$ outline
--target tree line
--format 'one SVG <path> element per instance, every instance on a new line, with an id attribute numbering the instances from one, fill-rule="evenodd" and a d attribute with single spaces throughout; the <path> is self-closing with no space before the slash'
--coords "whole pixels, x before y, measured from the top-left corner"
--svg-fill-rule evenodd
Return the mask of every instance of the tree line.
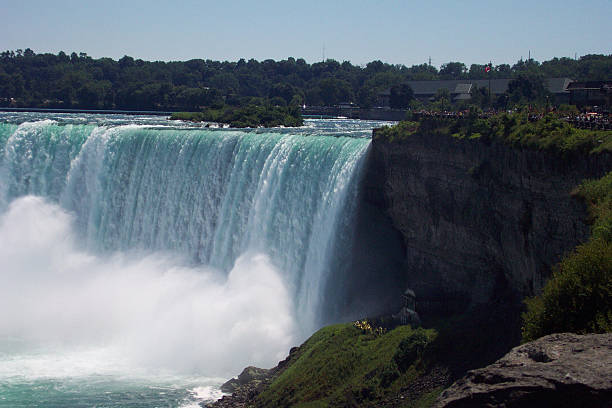
<path id="1" fill-rule="evenodd" d="M 332 59 L 309 64 L 303 58 L 275 61 L 270 59 L 262 61 L 241 59 L 235 62 L 198 59 L 178 62 L 146 61 L 126 56 L 118 60 L 107 58 L 94 59 L 85 53 L 36 54 L 32 49 L 0 52 L 0 106 L 62 108 L 198 111 L 205 107 L 251 103 L 261 100 L 277 106 L 317 105 L 330 106 L 345 102 L 353 102 L 363 107 L 376 106 L 378 94 L 392 87 L 392 101 L 403 104 L 410 99 L 410 91 L 401 85 L 409 80 L 521 78 L 568 77 L 578 80 L 608 80 L 612 69 L 612 55 L 587 55 L 578 59 L 556 58 L 541 63 L 532 59 L 518 61 L 515 65 L 503 64 L 498 65 L 478 64 L 466 65 L 460 62 L 447 62 L 438 69 L 426 63 L 410 67 L 373 61 L 363 66 L 354 65 L 347 61 L 341 63 Z"/>

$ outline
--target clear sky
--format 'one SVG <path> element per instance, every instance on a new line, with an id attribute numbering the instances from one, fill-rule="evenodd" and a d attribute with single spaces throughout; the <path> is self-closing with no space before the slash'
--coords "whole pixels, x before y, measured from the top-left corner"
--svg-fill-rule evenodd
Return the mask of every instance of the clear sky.
<path id="1" fill-rule="evenodd" d="M 103 0 L 0 0 L 0 50 L 32 49 L 35 53 L 66 51 L 85 52 L 94 58 L 109 57 L 116 59 L 126 55 L 147 60 L 186 60 L 194 58 L 222 60 L 303 58 L 312 63 L 325 57 L 360 64 L 379 59 L 387 63 L 411 65 L 426 62 L 430 56 L 434 66 L 451 61 L 470 63 L 513 63 L 529 54 L 537 60 L 594 53 L 612 54 L 612 0 L 582 0 L 430 1 L 397 0 L 307 1 L 277 0 L 259 1 L 217 0 L 213 1 Z"/>

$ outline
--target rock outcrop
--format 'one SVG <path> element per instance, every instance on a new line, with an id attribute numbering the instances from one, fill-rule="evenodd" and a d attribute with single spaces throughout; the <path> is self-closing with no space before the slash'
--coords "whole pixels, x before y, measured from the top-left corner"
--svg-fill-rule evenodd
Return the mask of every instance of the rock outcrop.
<path id="1" fill-rule="evenodd" d="M 229 394 L 214 402 L 203 405 L 204 407 L 215 408 L 241 408 L 251 406 L 254 402 L 256 397 L 270 385 L 274 379 L 282 373 L 287 367 L 292 358 L 295 358 L 299 348 L 294 346 L 290 351 L 289 355 L 286 359 L 279 362 L 278 365 L 270 369 L 264 369 L 252 366 L 245 368 L 237 378 L 233 378 L 229 380 L 221 386 L 221 391 Z"/>
<path id="2" fill-rule="evenodd" d="M 612 403 L 612 333 L 602 334 L 579 335 L 568 333 L 550 335 L 512 349 L 506 356 L 489 366 L 471 371 L 463 378 L 459 380 L 441 394 L 434 406 L 439 408 L 482 407 L 610 407 Z"/>
<path id="3" fill-rule="evenodd" d="M 264 369 L 252 366 L 248 366 L 238 376 L 238 377 L 230 379 L 220 387 L 221 391 L 227 393 L 232 393 L 250 383 L 254 383 L 252 385 L 256 387 L 260 383 L 269 377 L 270 377 L 271 371 L 270 369 Z"/>
<path id="4" fill-rule="evenodd" d="M 589 229 L 585 205 L 570 194 L 585 178 L 598 178 L 611 168 L 612 158 L 606 153 L 595 155 L 576 154 L 571 155 L 548 151 L 537 151 L 479 139 L 461 139 L 433 133 L 412 135 L 403 140 L 390 141 L 374 137 L 364 182 L 365 200 L 383 211 L 401 234 L 404 245 L 404 270 L 405 286 L 413 289 L 418 300 L 417 311 L 422 317 L 432 313 L 457 313 L 475 305 L 510 296 L 518 304 L 523 297 L 538 293 L 550 274 L 551 268 L 566 253 L 588 238 Z"/>

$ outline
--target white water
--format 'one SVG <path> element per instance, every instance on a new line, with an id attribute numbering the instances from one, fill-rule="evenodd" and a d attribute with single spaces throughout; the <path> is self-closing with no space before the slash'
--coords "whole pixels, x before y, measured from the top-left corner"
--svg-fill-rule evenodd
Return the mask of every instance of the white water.
<path id="1" fill-rule="evenodd" d="M 262 365 L 281 359 L 292 343 L 294 332 L 290 298 L 282 279 L 264 254 L 247 253 L 239 258 L 227 277 L 210 267 L 183 267 L 180 260 L 160 253 L 140 257 L 118 254 L 103 258 L 78 250 L 70 216 L 64 211 L 40 198 L 28 196 L 14 201 L 0 220 L 0 255 L 4 270 L 0 279 L 0 309 L 13 312 L 0 314 L 0 337 L 19 339 L 19 347 L 71 350 L 102 350 L 125 367 L 163 368 L 185 373 L 209 372 L 227 375 L 240 370 L 245 360 Z M 52 372 L 67 372 L 61 360 L 54 366 L 44 367 Z"/>

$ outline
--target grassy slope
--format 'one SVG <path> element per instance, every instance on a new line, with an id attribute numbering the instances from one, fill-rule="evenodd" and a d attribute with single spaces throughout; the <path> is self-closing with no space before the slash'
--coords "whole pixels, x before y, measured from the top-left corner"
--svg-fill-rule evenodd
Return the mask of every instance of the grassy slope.
<path id="1" fill-rule="evenodd" d="M 397 393 L 423 372 L 422 355 L 423 345 L 436 337 L 435 330 L 413 329 L 408 326 L 401 326 L 383 334 L 362 330 L 351 324 L 339 324 L 321 329 L 304 343 L 288 367 L 257 400 L 257 406 L 268 407 L 283 407 L 287 406 L 306 407 L 341 406 L 370 406 L 375 402 Z M 432 389 L 420 396 L 421 401 L 412 401 L 412 403 L 430 403 L 442 389 Z M 417 406 L 409 404 L 405 406 Z"/>

